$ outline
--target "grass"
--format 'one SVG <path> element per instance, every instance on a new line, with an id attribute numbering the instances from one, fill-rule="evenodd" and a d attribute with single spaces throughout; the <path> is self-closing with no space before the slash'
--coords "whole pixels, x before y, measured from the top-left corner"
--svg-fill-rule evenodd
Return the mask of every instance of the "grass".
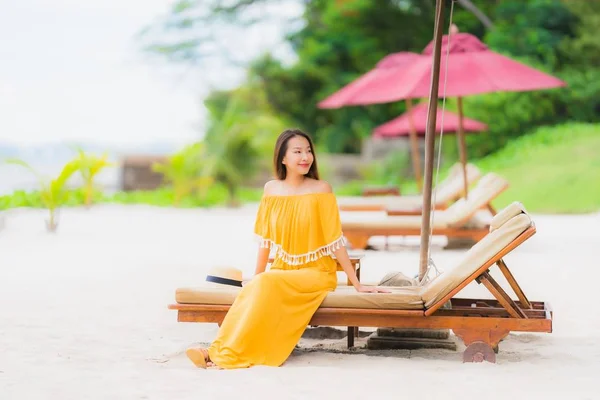
<path id="1" fill-rule="evenodd" d="M 531 134 L 518 138 L 496 153 L 474 162 L 483 172 L 495 172 L 504 177 L 510 182 L 510 187 L 494 202 L 495 206 L 501 208 L 516 200 L 521 201 L 529 211 L 540 213 L 584 213 L 600 211 L 600 124 L 571 124 L 540 128 Z"/>

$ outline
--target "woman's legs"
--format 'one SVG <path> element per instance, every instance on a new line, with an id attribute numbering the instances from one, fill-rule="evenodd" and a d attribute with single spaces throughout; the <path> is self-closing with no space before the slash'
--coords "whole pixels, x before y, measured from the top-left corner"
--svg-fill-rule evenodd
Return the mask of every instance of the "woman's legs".
<path id="1" fill-rule="evenodd" d="M 337 281 L 335 272 L 329 273 L 310 268 L 298 270 L 271 270 L 258 275 L 243 288 L 225 317 L 217 336 L 209 348 L 207 355 L 192 351 L 190 355 L 199 361 L 193 363 L 199 367 L 212 361 L 225 368 L 243 368 L 255 365 L 268 365 L 275 366 L 283 363 L 297 342 L 313 314 L 329 291 L 335 288 Z"/>

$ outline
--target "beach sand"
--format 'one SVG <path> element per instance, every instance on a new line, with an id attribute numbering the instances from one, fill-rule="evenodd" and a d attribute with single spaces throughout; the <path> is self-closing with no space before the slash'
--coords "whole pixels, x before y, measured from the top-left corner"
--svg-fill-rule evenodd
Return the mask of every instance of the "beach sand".
<path id="1" fill-rule="evenodd" d="M 66 209 L 61 212 L 59 232 L 51 235 L 45 231 L 43 210 L 12 210 L 6 213 L 6 225 L 0 234 L 0 400 L 43 399 L 263 399 L 273 397 L 290 399 L 429 398 L 457 399 L 484 398 L 488 399 L 541 398 L 596 399 L 600 397 L 592 367 L 600 365 L 600 314 L 597 310 L 600 277 L 597 250 L 600 246 L 600 214 L 561 216 L 532 215 L 539 232 L 504 259 L 530 299 L 550 302 L 554 310 L 554 332 L 550 334 L 511 333 L 501 344 L 496 363 L 462 363 L 463 342 L 458 341 L 458 350 L 373 351 L 345 349 L 345 338 L 324 340 L 304 339 L 282 368 L 258 367 L 242 370 L 223 371 L 195 369 L 182 352 L 193 343 L 209 343 L 217 331 L 217 324 L 185 324 L 176 322 L 176 312 L 167 309 L 177 287 L 201 284 L 208 268 L 219 264 L 242 268 L 245 277 L 252 276 L 257 246 L 252 233 L 256 204 L 237 209 L 183 210 L 145 206 L 100 205 L 88 210 L 82 208 Z M 363 261 L 362 282 L 375 283 L 388 271 L 401 271 L 412 277 L 418 271 L 418 239 L 393 238 L 390 251 L 367 251 Z M 441 250 L 445 239 L 435 237 L 432 255 L 439 268 L 450 269 L 466 250 Z M 472 283 L 458 297 L 474 296 L 491 297 L 483 288 Z"/>

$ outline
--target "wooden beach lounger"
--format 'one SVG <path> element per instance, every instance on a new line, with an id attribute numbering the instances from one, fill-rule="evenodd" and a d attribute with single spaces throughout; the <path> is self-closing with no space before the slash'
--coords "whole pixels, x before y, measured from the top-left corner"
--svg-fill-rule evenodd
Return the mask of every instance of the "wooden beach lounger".
<path id="1" fill-rule="evenodd" d="M 469 238 L 476 242 L 488 234 L 489 223 L 494 213 L 480 211 L 484 209 L 490 209 L 491 202 L 509 186 L 508 181 L 496 174 L 490 173 L 482 177 L 468 195 L 467 199 L 462 198 L 450 206 L 447 210 L 435 211 L 432 227 L 432 234 L 446 236 L 450 238 Z M 369 216 L 367 212 L 360 215 L 354 213 L 345 213 L 342 217 L 342 229 L 352 248 L 357 249 L 365 249 L 370 238 L 374 236 L 420 236 L 422 220 L 420 215 L 400 216 L 379 215 Z"/>
<path id="2" fill-rule="evenodd" d="M 382 211 L 387 208 L 402 209 L 406 211 L 417 210 L 419 214 L 423 201 L 422 195 L 407 195 L 397 196 L 381 195 L 383 196 L 343 197 L 338 197 L 338 205 L 341 211 Z M 436 209 L 445 209 L 464 195 L 463 174 L 461 163 L 457 163 L 451 167 L 448 178 L 446 178 L 437 185 L 437 192 L 435 205 Z M 467 164 L 467 179 L 469 187 L 473 184 L 480 178 L 481 174 L 478 168 L 472 164 Z"/>
<path id="3" fill-rule="evenodd" d="M 421 287 L 390 288 L 393 293 L 358 293 L 352 288 L 341 286 L 329 294 L 311 320 L 308 325 L 336 326 L 394 327 L 401 328 L 450 329 L 467 345 L 463 355 L 463 362 L 484 361 L 495 362 L 495 353 L 498 343 L 512 331 L 533 332 L 552 332 L 552 311 L 547 303 L 528 299 L 502 259 L 536 232 L 535 225 L 520 203 L 513 203 L 495 216 L 490 225 L 490 233 L 468 251 L 459 263 Z M 221 323 L 240 288 L 178 288 L 176 292 L 176 303 L 169 305 L 170 309 L 177 310 L 179 322 L 198 322 Z M 495 299 L 472 299 L 455 297 L 465 286 L 474 281 L 484 285 Z M 489 269 L 497 265 L 519 300 L 513 300 L 492 276 Z M 451 308 L 441 308 L 450 301 Z"/>

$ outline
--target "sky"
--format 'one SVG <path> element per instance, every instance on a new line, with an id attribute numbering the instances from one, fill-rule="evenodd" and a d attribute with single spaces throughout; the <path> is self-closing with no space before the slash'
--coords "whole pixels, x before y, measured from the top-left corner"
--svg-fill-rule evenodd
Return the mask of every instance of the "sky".
<path id="1" fill-rule="evenodd" d="M 243 80 L 244 70 L 221 62 L 213 62 L 209 67 L 189 68 L 151 59 L 140 51 L 141 43 L 134 37 L 138 32 L 168 12 L 173 0 L 1 0 L 0 22 L 0 141 L 21 145 L 33 145 L 50 142 L 81 141 L 129 146 L 142 143 L 159 142 L 182 144 L 201 138 L 206 116 L 202 100 L 211 87 L 231 87 Z M 229 46 L 249 58 L 266 49 L 277 48 L 285 55 L 286 49 L 281 50 L 282 27 L 278 25 L 264 25 L 240 34 L 229 30 L 223 32 L 230 36 Z M 291 15 L 300 11 L 286 6 L 281 15 Z"/>

